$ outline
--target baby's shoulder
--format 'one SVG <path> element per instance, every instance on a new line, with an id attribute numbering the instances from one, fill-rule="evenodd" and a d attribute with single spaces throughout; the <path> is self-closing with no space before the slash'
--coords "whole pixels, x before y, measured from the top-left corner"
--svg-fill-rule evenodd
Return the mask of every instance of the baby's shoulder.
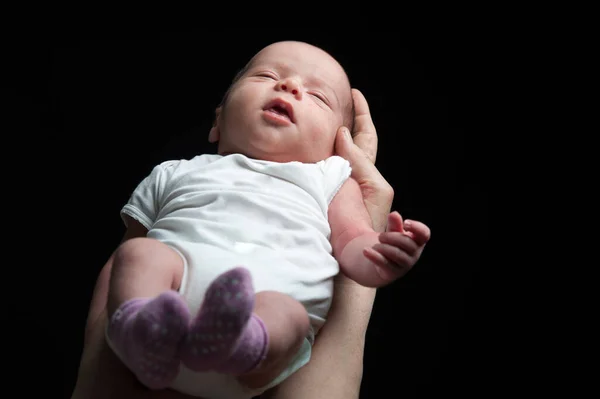
<path id="1" fill-rule="evenodd" d="M 212 163 L 223 157 L 217 154 L 201 154 L 188 159 L 179 159 L 167 160 L 160 163 L 158 167 L 164 170 L 172 170 L 197 169 Z"/>
<path id="2" fill-rule="evenodd" d="M 331 174 L 336 174 L 340 172 L 344 175 L 346 171 L 351 171 L 351 167 L 349 161 L 342 157 L 337 155 L 333 155 L 321 161 L 317 162 L 317 164 L 322 172 L 326 175 Z"/>

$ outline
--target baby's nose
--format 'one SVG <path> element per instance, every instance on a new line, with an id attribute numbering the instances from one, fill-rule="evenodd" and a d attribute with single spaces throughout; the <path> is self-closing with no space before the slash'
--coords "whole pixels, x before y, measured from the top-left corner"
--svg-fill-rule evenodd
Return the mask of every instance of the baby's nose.
<path id="1" fill-rule="evenodd" d="M 294 79 L 289 78 L 281 81 L 278 86 L 279 86 L 278 89 L 284 91 L 291 93 L 293 95 L 299 100 L 302 98 L 302 92 L 301 87 L 298 81 Z"/>

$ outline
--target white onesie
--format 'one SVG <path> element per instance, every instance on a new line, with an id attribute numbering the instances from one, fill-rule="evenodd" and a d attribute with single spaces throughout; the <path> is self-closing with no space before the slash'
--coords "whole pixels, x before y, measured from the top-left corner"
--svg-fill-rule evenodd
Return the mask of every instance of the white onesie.
<path id="1" fill-rule="evenodd" d="M 303 347 L 287 370 L 267 387 L 253 391 L 241 386 L 234 377 L 215 373 L 197 373 L 183 367 L 173 385 L 174 389 L 190 395 L 213 399 L 248 399 L 277 384 L 308 361 L 315 336 L 324 323 L 331 303 L 334 276 L 339 272 L 338 263 L 332 255 L 328 217 L 328 205 L 352 171 L 348 161 L 336 155 L 314 164 L 297 162 L 281 163 L 252 159 L 240 154 L 227 155 L 205 154 L 186 160 L 166 161 L 156 166 L 134 191 L 121 212 L 137 220 L 149 230 L 147 236 L 164 242 L 180 254 L 185 264 L 184 275 L 180 292 L 186 300 L 193 315 L 199 310 L 206 288 L 219 274 L 238 266 L 244 266 L 251 272 L 256 292 L 274 290 L 290 295 L 305 306 L 311 322 L 311 330 Z"/>

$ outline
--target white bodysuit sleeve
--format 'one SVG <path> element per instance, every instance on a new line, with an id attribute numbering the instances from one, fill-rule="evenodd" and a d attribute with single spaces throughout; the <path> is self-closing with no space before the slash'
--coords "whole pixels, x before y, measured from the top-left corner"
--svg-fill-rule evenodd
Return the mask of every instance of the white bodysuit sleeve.
<path id="1" fill-rule="evenodd" d="M 324 175 L 323 183 L 324 181 L 324 193 L 328 206 L 343 184 L 351 175 L 351 170 L 350 163 L 345 159 L 339 156 L 332 156 L 325 160 L 320 162 L 321 168 Z"/>
<path id="2" fill-rule="evenodd" d="M 180 161 L 166 161 L 155 166 L 149 175 L 144 178 L 138 185 L 132 193 L 127 203 L 121 210 L 120 215 L 126 225 L 126 221 L 123 215 L 128 215 L 138 221 L 149 230 L 151 229 L 160 211 L 160 205 L 170 176 L 173 172 Z"/>

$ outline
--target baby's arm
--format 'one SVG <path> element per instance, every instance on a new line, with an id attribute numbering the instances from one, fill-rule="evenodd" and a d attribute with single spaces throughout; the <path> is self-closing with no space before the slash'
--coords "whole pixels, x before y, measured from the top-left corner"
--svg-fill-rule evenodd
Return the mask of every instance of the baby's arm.
<path id="1" fill-rule="evenodd" d="M 351 176 L 343 185 L 331 202 L 328 211 L 328 217 L 331 228 L 331 236 L 330 241 L 333 248 L 333 254 L 339 263 L 342 273 L 362 285 L 370 287 L 380 287 L 390 283 L 405 274 L 416 262 L 428 237 L 429 232 L 425 225 L 418 222 L 412 222 L 413 228 L 405 230 L 400 216 L 396 211 L 390 214 L 388 220 L 388 227 L 386 233 L 378 233 L 373 230 L 370 217 L 363 201 L 363 197 L 358 184 Z"/>

